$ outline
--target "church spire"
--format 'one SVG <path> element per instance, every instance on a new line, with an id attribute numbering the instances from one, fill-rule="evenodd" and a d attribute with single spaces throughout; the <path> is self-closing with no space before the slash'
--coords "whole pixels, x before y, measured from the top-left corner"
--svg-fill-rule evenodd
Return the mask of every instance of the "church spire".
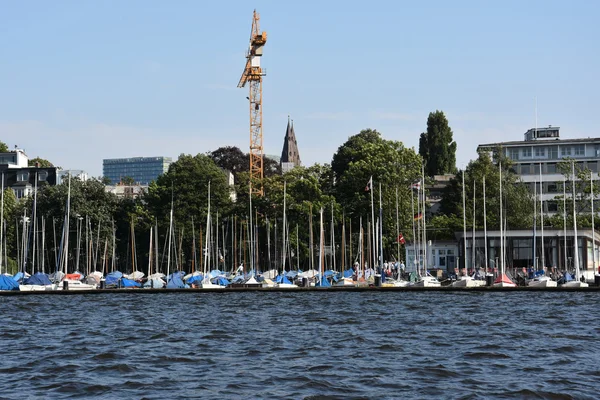
<path id="1" fill-rule="evenodd" d="M 282 171 L 286 172 L 297 166 L 301 165 L 301 162 L 298 149 L 294 128 L 293 120 L 291 120 L 288 114 L 288 120 L 281 157 L 280 164 L 281 162 Z"/>

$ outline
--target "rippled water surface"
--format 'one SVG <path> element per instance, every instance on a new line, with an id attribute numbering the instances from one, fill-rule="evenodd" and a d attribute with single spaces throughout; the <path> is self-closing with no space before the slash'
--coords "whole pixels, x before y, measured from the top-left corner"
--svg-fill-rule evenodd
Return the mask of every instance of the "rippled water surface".
<path id="1" fill-rule="evenodd" d="M 500 398 L 594 399 L 600 397 L 600 315 L 598 293 L 517 293 L 327 292 L 265 293 L 261 292 L 199 293 L 128 294 L 111 293 L 92 295 L 0 297 L 0 398 L 141 398 L 154 399 L 179 398 L 455 398 L 467 399 Z"/>

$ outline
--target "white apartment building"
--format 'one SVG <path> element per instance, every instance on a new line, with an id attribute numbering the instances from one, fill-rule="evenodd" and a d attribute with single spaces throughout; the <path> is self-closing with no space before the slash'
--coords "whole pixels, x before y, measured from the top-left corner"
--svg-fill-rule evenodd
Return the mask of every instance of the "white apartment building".
<path id="1" fill-rule="evenodd" d="M 544 128 L 530 129 L 524 135 L 524 141 L 513 141 L 484 144 L 478 145 L 478 150 L 491 151 L 500 146 L 505 153 L 514 163 L 513 169 L 529 187 L 532 193 L 534 189 L 534 182 L 537 183 L 537 191 L 539 196 L 540 169 L 543 190 L 542 195 L 544 206 L 544 212 L 550 214 L 556 213 L 560 209 L 554 197 L 562 194 L 562 185 L 564 176 L 557 170 L 557 164 L 565 158 L 573 158 L 578 165 L 592 171 L 594 179 L 598 179 L 600 155 L 600 138 L 560 139 L 559 128 L 550 126 Z"/>

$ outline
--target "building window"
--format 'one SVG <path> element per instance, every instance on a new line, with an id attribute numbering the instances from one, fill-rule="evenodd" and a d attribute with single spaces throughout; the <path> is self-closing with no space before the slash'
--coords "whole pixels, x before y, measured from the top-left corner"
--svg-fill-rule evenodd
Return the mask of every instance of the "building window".
<path id="1" fill-rule="evenodd" d="M 547 188 L 548 193 L 557 193 L 558 191 L 558 187 L 557 183 L 553 182 L 549 182 Z"/>
<path id="2" fill-rule="evenodd" d="M 509 157 L 513 160 L 518 160 L 519 158 L 519 154 L 518 149 L 510 149 L 510 152 Z"/>
<path id="3" fill-rule="evenodd" d="M 547 212 L 558 212 L 558 203 L 555 201 L 548 201 L 546 202 L 547 208 Z"/>
<path id="4" fill-rule="evenodd" d="M 551 159 L 558 159 L 558 146 L 550 146 L 548 150 L 550 160 Z"/>
<path id="5" fill-rule="evenodd" d="M 39 171 L 38 174 L 38 181 L 43 182 L 45 182 L 46 181 L 48 176 L 48 172 L 46 171 Z"/>
<path id="6" fill-rule="evenodd" d="M 578 145 L 574 147 L 574 150 L 575 156 L 584 156 L 585 154 L 585 146 L 583 145 Z"/>
<path id="7" fill-rule="evenodd" d="M 532 155 L 532 151 L 531 147 L 525 147 L 524 149 L 523 147 L 522 153 L 524 158 L 530 158 Z"/>
<path id="8" fill-rule="evenodd" d="M 530 164 L 521 164 L 520 168 L 521 172 L 522 175 L 531 174 L 531 171 Z"/>
<path id="9" fill-rule="evenodd" d="M 571 156 L 571 147 L 567 146 L 562 146 L 561 149 L 561 156 L 564 157 Z"/>
<path id="10" fill-rule="evenodd" d="M 546 167 L 547 172 L 548 174 L 552 174 L 557 173 L 557 168 L 555 163 L 548 163 Z"/>
<path id="11" fill-rule="evenodd" d="M 23 171 L 17 173 L 17 181 L 20 182 L 25 182 L 29 180 L 29 172 Z"/>
<path id="12" fill-rule="evenodd" d="M 536 147 L 535 152 L 536 157 L 545 157 L 546 150 L 545 147 Z"/>

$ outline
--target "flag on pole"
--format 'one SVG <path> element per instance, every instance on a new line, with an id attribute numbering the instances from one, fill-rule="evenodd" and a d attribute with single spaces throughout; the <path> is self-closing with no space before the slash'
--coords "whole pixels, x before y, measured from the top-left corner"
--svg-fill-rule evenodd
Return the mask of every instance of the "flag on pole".
<path id="1" fill-rule="evenodd" d="M 424 213 L 420 212 L 419 213 L 414 215 L 414 220 L 419 220 L 423 218 L 423 214 Z"/>
<path id="2" fill-rule="evenodd" d="M 405 240 L 402 234 L 403 233 L 400 233 L 397 239 L 397 242 L 401 244 L 405 244 Z"/>
<path id="3" fill-rule="evenodd" d="M 372 176 L 371 176 L 365 188 L 365 192 L 366 191 L 372 190 L 372 186 L 373 184 L 372 180 Z"/>
<path id="4" fill-rule="evenodd" d="M 420 190 L 421 186 L 421 181 L 419 181 L 417 182 L 412 184 L 411 187 L 413 189 Z"/>

